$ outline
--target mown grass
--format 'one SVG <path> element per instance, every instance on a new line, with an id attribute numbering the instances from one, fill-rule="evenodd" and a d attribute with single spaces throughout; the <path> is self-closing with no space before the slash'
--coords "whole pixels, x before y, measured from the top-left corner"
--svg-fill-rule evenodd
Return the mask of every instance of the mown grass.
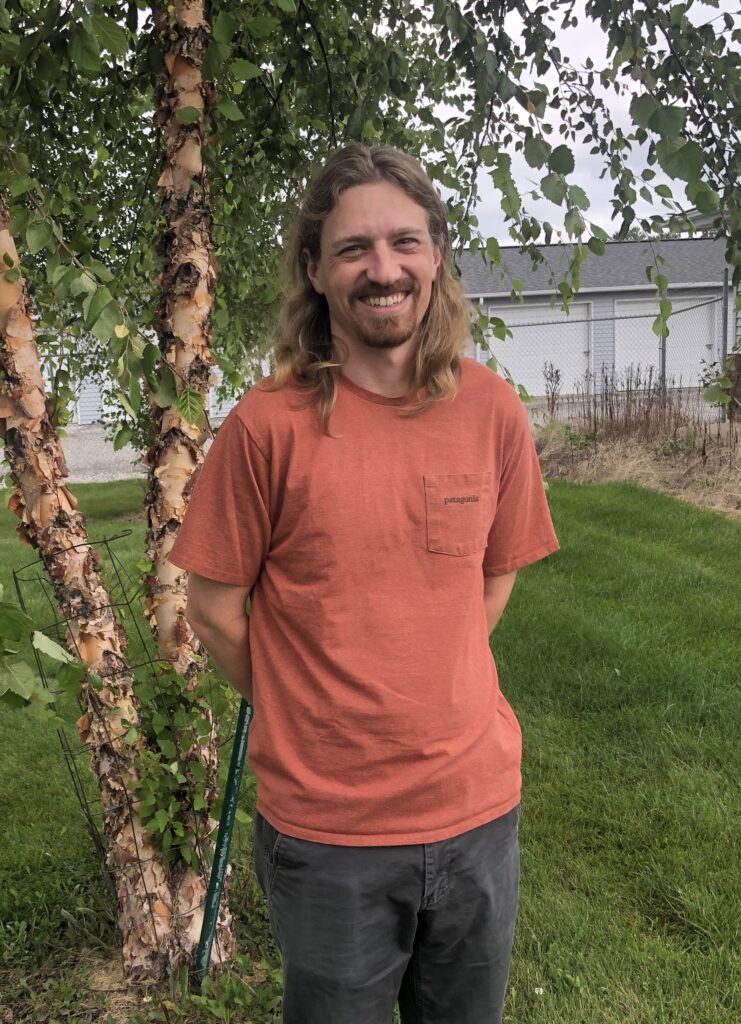
<path id="1" fill-rule="evenodd" d="M 738 867 L 741 754 L 739 739 L 741 524 L 631 485 L 581 485 L 553 482 L 549 498 L 563 550 L 521 573 L 505 616 L 492 637 L 503 689 L 519 716 L 524 734 L 521 902 L 506 1019 L 511 1024 L 737 1024 L 741 1016 L 741 871 Z M 111 912 L 67 777 L 56 737 L 17 713 L 0 711 L 4 771 L 0 785 L 4 833 L 0 881 L 0 918 L 4 933 L 1 1009 L 13 1001 L 16 1021 L 105 1021 L 110 1005 L 86 992 L 86 966 L 116 954 Z M 276 959 L 249 863 L 248 829 L 237 842 L 232 899 L 245 960 L 200 1006 L 182 997 L 164 1007 L 140 1010 L 138 1020 L 265 1022 L 275 1020 Z M 94 537 L 130 528 L 133 535 L 115 546 L 124 559 L 134 563 L 142 554 L 141 483 L 81 486 L 77 488 Z M 6 513 L 0 521 L 0 583 L 23 558 Z M 247 778 L 242 803 L 250 811 L 253 790 Z M 72 701 L 63 711 L 72 724 L 77 713 Z M 242 979 L 264 955 L 266 967 Z"/>

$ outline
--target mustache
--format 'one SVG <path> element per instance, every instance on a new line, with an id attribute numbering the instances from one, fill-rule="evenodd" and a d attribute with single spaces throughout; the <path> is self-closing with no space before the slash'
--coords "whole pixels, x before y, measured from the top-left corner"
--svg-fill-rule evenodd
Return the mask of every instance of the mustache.
<path id="1" fill-rule="evenodd" d="M 415 292 L 414 282 L 401 280 L 390 287 L 384 287 L 374 286 L 369 284 L 363 287 L 355 289 L 351 294 L 351 298 L 355 299 L 373 297 L 384 297 L 396 294 L 399 292 Z"/>

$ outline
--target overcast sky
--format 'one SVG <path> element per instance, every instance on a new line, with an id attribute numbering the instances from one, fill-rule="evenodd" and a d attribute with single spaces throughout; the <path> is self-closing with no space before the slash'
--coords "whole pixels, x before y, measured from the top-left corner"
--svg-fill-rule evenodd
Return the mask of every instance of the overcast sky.
<path id="1" fill-rule="evenodd" d="M 574 148 L 576 168 L 568 180 L 583 187 L 592 204 L 584 213 L 585 221 L 597 223 L 611 234 L 618 230 L 621 219 L 611 220 L 612 210 L 610 203 L 614 184 L 610 176 L 599 179 L 603 166 L 601 157 L 589 155 L 590 146 L 569 143 Z M 574 66 L 581 67 L 589 55 L 598 69 L 606 62 L 606 38 L 599 26 L 584 17 L 583 0 L 578 0 L 573 11 L 579 20 L 578 28 L 558 33 L 556 43 L 565 57 L 569 57 Z M 512 244 L 504 219 L 499 209 L 499 198 L 486 172 L 479 176 L 481 200 L 476 210 L 480 229 L 486 236 L 495 236 L 503 243 Z M 717 7 L 704 3 L 694 3 L 688 13 L 695 24 L 706 23 L 725 10 L 739 17 L 739 4 L 730 0 L 721 0 Z M 545 171 L 529 168 L 523 156 L 512 151 L 513 176 L 521 192 L 527 191 L 535 185 Z M 632 123 L 628 113 L 631 96 L 617 97 L 614 92 L 603 92 L 603 97 L 611 112 L 612 120 L 626 131 L 630 131 Z M 525 204 L 529 213 L 541 221 L 548 220 L 556 227 L 563 224 L 564 209 L 544 199 L 536 201 L 528 199 Z M 683 183 L 666 179 L 659 170 L 652 184 L 667 181 L 676 198 L 687 205 Z M 639 198 L 636 208 L 638 216 L 645 216 L 652 212 L 669 212 L 662 205 L 652 209 Z M 645 165 L 645 154 L 635 148 L 633 165 L 639 172 Z M 510 15 L 506 26 L 512 35 L 517 34 L 517 17 Z M 551 116 L 551 123 L 556 127 L 559 119 Z M 553 83 L 546 77 L 549 87 Z"/>

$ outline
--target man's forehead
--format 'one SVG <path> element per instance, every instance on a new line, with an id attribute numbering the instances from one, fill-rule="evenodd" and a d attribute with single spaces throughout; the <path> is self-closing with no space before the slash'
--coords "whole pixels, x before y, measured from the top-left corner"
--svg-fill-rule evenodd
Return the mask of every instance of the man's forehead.
<path id="1" fill-rule="evenodd" d="M 339 239 L 359 235 L 366 237 L 382 237 L 390 234 L 426 230 L 428 226 L 426 211 L 400 188 L 388 182 L 378 182 L 349 188 L 343 192 L 325 222 L 325 240 L 333 244 Z"/>

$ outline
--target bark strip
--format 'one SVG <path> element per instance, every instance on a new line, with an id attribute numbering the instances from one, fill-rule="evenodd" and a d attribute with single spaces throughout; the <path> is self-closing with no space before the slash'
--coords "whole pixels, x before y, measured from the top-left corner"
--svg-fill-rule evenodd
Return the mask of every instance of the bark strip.
<path id="1" fill-rule="evenodd" d="M 137 744 L 131 745 L 123 738 L 128 728 L 139 725 L 139 710 L 125 656 L 126 636 L 111 607 L 111 599 L 100 577 L 97 552 L 89 545 L 85 521 L 76 508 L 76 499 L 64 482 L 67 470 L 59 437 L 48 413 L 44 382 L 23 277 L 9 283 L 4 276 L 3 256 L 7 254 L 18 269 L 18 255 L 8 228 L 7 207 L 0 196 L 0 367 L 5 378 L 0 381 L 0 433 L 5 441 L 5 454 L 14 486 L 8 505 L 20 519 L 17 529 L 21 538 L 39 551 L 50 577 L 60 609 L 69 626 L 67 645 L 104 683 L 99 690 L 86 683 L 81 696 L 86 710 L 77 724 L 81 738 L 91 749 L 91 767 L 99 782 L 108 865 L 115 879 L 125 967 L 130 976 L 144 981 L 163 977 L 173 917 L 173 903 L 161 863 L 146 834 L 131 797 L 137 782 Z"/>

